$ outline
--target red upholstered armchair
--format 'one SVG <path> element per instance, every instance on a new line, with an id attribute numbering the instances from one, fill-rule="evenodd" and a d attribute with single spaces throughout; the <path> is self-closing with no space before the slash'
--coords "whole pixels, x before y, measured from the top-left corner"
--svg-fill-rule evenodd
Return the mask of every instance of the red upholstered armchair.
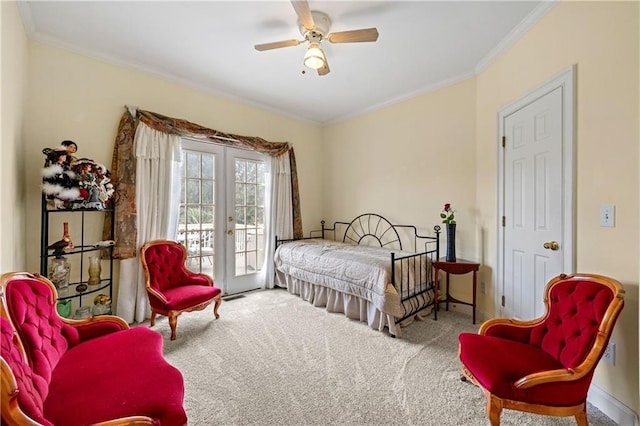
<path id="1" fill-rule="evenodd" d="M 187 250 L 183 245 L 173 241 L 163 240 L 156 240 L 144 244 L 141 248 L 141 261 L 145 275 L 146 287 L 152 311 L 150 323 L 154 326 L 156 314 L 168 316 L 171 329 L 171 340 L 176 340 L 176 332 L 177 318 L 182 312 L 186 312 L 204 309 L 214 300 L 214 318 L 219 318 L 218 309 L 221 303 L 221 290 L 214 286 L 213 280 L 209 275 L 195 273 L 187 269 L 185 265 Z"/>
<path id="2" fill-rule="evenodd" d="M 163 340 L 161 335 L 145 327 L 130 328 L 126 322 L 118 317 L 107 315 L 78 320 L 63 319 L 56 312 L 57 294 L 54 285 L 45 277 L 24 273 L 7 273 L 0 276 L 0 374 L 1 380 L 0 401 L 1 425 L 43 425 L 70 426 L 99 424 L 103 426 L 138 425 L 162 425 L 171 426 L 186 425 L 187 419 L 183 405 L 184 387 L 182 374 L 165 360 L 162 349 Z"/>
<path id="3" fill-rule="evenodd" d="M 595 368 L 608 343 L 611 332 L 623 305 L 624 289 L 618 281 L 600 275 L 576 274 L 555 276 L 547 285 L 544 298 L 546 313 L 540 318 L 530 321 L 522 321 L 511 319 L 492 319 L 482 324 L 478 334 L 462 333 L 459 337 L 459 356 L 463 366 L 463 375 L 482 388 L 487 398 L 487 414 L 493 426 L 499 425 L 502 408 L 555 416 L 575 416 L 578 425 L 587 425 L 586 398 Z"/>

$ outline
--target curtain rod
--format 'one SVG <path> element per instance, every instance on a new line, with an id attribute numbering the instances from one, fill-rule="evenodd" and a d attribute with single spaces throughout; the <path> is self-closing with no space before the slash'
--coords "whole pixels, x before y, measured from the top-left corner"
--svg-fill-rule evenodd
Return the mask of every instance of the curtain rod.
<path id="1" fill-rule="evenodd" d="M 238 139 L 224 137 L 215 135 L 210 137 L 221 140 L 225 140 L 227 141 L 241 143 L 241 141 L 237 140 Z"/>

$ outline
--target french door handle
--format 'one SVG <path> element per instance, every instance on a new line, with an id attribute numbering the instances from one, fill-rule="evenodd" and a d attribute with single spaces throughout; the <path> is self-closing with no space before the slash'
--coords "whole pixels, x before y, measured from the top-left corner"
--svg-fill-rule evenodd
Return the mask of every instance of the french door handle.
<path id="1" fill-rule="evenodd" d="M 234 234 L 234 231 L 230 229 L 230 230 L 227 231 L 227 234 L 230 236 Z"/>
<path id="2" fill-rule="evenodd" d="M 546 249 L 551 249 L 549 250 L 557 251 L 559 248 L 559 244 L 555 241 L 552 241 L 544 243 L 543 247 Z"/>

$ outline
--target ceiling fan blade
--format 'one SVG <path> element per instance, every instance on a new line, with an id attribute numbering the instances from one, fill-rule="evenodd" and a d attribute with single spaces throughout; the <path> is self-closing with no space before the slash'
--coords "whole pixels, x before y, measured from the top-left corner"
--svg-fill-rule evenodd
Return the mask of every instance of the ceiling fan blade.
<path id="1" fill-rule="evenodd" d="M 290 0 L 293 6 L 300 22 L 307 30 L 312 30 L 315 26 L 315 25 L 307 0 Z"/>
<path id="2" fill-rule="evenodd" d="M 254 46 L 256 50 L 261 51 L 269 50 L 274 49 L 293 46 L 296 46 L 300 44 L 299 40 L 292 39 L 290 40 L 286 40 L 275 42 L 260 44 Z"/>
<path id="3" fill-rule="evenodd" d="M 330 71 L 330 69 L 327 61 L 325 57 L 325 63 L 323 67 L 317 69 L 317 72 L 319 76 L 323 76 L 329 73 Z"/>
<path id="4" fill-rule="evenodd" d="M 346 31 L 330 33 L 326 38 L 332 43 L 340 43 L 363 42 L 373 42 L 377 40 L 379 34 L 376 28 L 368 28 L 365 29 Z"/>

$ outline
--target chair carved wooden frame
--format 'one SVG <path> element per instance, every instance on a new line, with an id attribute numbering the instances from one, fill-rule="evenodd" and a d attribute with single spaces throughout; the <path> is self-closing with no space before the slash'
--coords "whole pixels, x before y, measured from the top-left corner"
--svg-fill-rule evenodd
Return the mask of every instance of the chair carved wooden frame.
<path id="1" fill-rule="evenodd" d="M 482 324 L 478 333 L 460 333 L 459 357 L 462 363 L 463 381 L 468 379 L 482 389 L 487 399 L 486 411 L 492 426 L 499 426 L 502 409 L 509 409 L 552 416 L 574 416 L 578 425 L 587 426 L 586 399 L 594 371 L 607 346 L 614 325 L 624 305 L 624 289 L 618 281 L 601 275 L 587 274 L 562 275 L 552 279 L 546 286 L 544 300 L 546 312 L 542 317 L 529 321 L 501 318 L 491 319 Z"/>
<path id="2" fill-rule="evenodd" d="M 145 243 L 140 250 L 140 257 L 145 276 L 145 284 L 152 310 L 150 322 L 151 327 L 155 325 L 155 316 L 160 314 L 168 317 L 171 330 L 171 340 L 176 340 L 177 317 L 184 312 L 198 311 L 206 308 L 211 302 L 215 302 L 213 311 L 215 318 L 219 318 L 218 310 L 222 300 L 221 290 L 214 286 L 213 278 L 208 275 L 190 271 L 185 265 L 187 257 L 187 249 L 183 244 L 168 240 L 156 240 Z"/>

